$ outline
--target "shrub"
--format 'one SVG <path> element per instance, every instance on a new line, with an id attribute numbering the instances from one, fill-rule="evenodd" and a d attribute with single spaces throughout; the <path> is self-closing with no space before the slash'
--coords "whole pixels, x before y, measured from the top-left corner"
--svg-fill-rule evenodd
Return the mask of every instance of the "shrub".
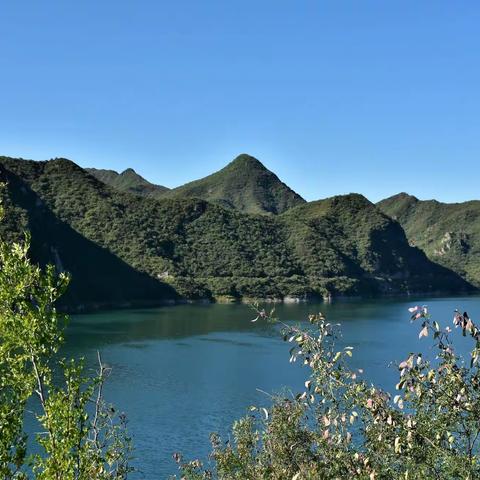
<path id="1" fill-rule="evenodd" d="M 207 470 L 199 461 L 185 463 L 179 455 L 175 456 L 184 480 L 216 478 L 227 480 L 240 479 L 299 480 L 355 478 L 360 479 L 474 479 L 480 476 L 479 448 L 480 426 L 480 373 L 478 363 L 480 355 L 480 331 L 466 313 L 455 312 L 454 325 L 462 331 L 463 336 L 473 341 L 470 360 L 466 361 L 453 350 L 450 327 L 444 328 L 431 319 L 426 307 L 415 307 L 411 309 L 412 321 L 421 322 L 420 338 L 432 337 L 436 353 L 436 359 L 429 363 L 421 354 L 411 354 L 398 365 L 400 378 L 396 388 L 398 393 L 394 396 L 362 380 L 362 372 L 348 367 L 353 348 L 335 349 L 336 328 L 320 314 L 310 316 L 310 328 L 304 329 L 284 325 L 285 340 L 292 343 L 290 362 L 301 362 L 310 369 L 311 375 L 305 383 L 305 390 L 292 398 L 277 397 L 269 409 L 251 407 L 252 414 L 234 423 L 231 441 L 224 442 L 216 435 L 212 436 L 212 461 Z M 259 311 L 259 318 L 269 317 L 264 311 Z"/>
<path id="2" fill-rule="evenodd" d="M 51 265 L 44 271 L 30 262 L 28 256 L 29 240 L 28 235 L 23 243 L 6 243 L 0 239 L 0 478 L 6 480 L 34 478 L 40 480 L 123 480 L 131 470 L 129 463 L 131 447 L 126 430 L 126 421 L 124 415 L 117 415 L 114 408 L 106 403 L 103 397 L 103 387 L 108 371 L 99 358 L 98 374 L 93 378 L 85 373 L 82 361 L 59 360 L 58 354 L 62 341 L 66 318 L 56 312 L 55 303 L 66 288 L 69 280 L 65 274 L 57 275 Z M 41 432 L 29 441 L 24 428 L 25 415 L 31 414 L 27 408 L 27 401 L 32 403 Z M 29 455 L 29 442 L 36 443 L 36 455 Z"/>

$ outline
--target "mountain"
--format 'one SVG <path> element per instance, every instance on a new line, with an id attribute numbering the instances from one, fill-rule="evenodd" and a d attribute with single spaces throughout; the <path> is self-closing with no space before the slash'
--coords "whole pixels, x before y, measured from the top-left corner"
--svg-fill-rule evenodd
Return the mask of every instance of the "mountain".
<path id="1" fill-rule="evenodd" d="M 85 170 L 102 182 L 115 188 L 122 191 L 126 191 L 145 196 L 160 196 L 169 190 L 167 187 L 162 186 L 150 183 L 131 168 L 129 168 L 120 173 L 113 170 L 86 168 Z"/>
<path id="2" fill-rule="evenodd" d="M 31 235 L 31 245 L 30 254 L 35 261 L 43 265 L 50 263 L 56 266 L 57 271 L 68 271 L 72 277 L 69 288 L 61 300 L 61 305 L 65 307 L 73 307 L 77 309 L 137 305 L 146 305 L 179 298 L 173 288 L 134 268 L 106 249 L 86 238 L 53 213 L 49 206 L 33 191 L 25 180 L 2 166 L 0 157 L 0 178 L 7 183 L 7 193 L 2 195 L 6 214 L 5 219 L 0 222 L 0 232 L 10 240 L 18 240 L 23 238 L 23 232 L 29 231 Z"/>
<path id="3" fill-rule="evenodd" d="M 410 247 L 400 226 L 362 196 L 352 194 L 309 203 L 304 202 L 280 215 L 251 215 L 197 198 L 152 198 L 121 191 L 103 183 L 71 161 L 62 159 L 39 162 L 0 157 L 0 180 L 9 182 L 5 202 L 7 219 L 0 225 L 4 236 L 17 239 L 24 227 L 32 230 L 32 258 L 39 263 L 53 262 L 58 268 L 71 271 L 75 285 L 74 295 L 68 300 L 70 305 L 112 304 L 158 302 L 181 298 L 281 298 L 287 296 L 372 295 L 381 293 L 459 291 L 472 290 L 471 286 L 450 270 L 429 261 L 420 250 Z"/>
<path id="4" fill-rule="evenodd" d="M 259 214 L 280 214 L 289 209 L 306 201 L 283 183 L 274 173 L 270 171 L 257 159 L 247 154 L 242 154 L 221 170 L 213 174 L 171 190 L 165 196 L 171 198 L 198 198 L 246 213 Z"/>
<path id="5" fill-rule="evenodd" d="M 454 271 L 471 283 L 480 288 L 480 201 L 472 201 L 448 204 L 433 200 L 423 201 L 405 193 L 400 193 L 378 203 L 378 207 L 385 213 L 400 223 L 404 229 L 410 243 L 422 249 L 431 260 Z"/>
<path id="6" fill-rule="evenodd" d="M 338 279 L 344 291 L 364 289 L 369 282 L 371 291 L 387 293 L 402 291 L 406 292 L 440 291 L 446 289 L 448 281 L 452 281 L 454 289 L 468 289 L 465 282 L 446 268 L 431 263 L 420 249 L 409 247 L 405 234 L 400 225 L 381 212 L 377 207 L 360 194 L 349 194 L 309 203 L 294 208 L 282 215 L 282 219 L 287 222 L 290 235 L 290 242 L 298 256 L 302 258 L 303 271 L 312 279 L 327 279 L 329 285 L 332 277 Z"/>

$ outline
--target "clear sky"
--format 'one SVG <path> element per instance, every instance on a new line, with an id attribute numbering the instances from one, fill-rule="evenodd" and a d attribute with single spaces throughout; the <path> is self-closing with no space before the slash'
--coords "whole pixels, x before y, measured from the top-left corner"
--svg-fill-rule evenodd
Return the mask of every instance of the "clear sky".
<path id="1" fill-rule="evenodd" d="M 130 166 L 153 182 L 172 187 L 217 171 L 242 151 L 254 155 L 308 200 L 355 191 L 375 201 L 404 190 L 423 198 L 458 201 L 480 197 L 480 1 L 376 0 L 75 0 L 2 0 L 0 8 L 0 154 L 37 159 L 65 156 L 84 166 L 122 170 Z"/>

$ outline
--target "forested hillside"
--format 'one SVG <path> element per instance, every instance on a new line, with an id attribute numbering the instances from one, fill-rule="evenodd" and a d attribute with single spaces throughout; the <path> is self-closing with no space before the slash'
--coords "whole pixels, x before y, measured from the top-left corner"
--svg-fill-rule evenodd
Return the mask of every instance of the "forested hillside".
<path id="1" fill-rule="evenodd" d="M 167 187 L 150 183 L 131 168 L 129 168 L 120 173 L 113 170 L 109 170 L 92 168 L 87 168 L 86 171 L 91 174 L 104 183 L 122 191 L 126 191 L 140 195 L 156 197 L 160 196 L 169 190 Z"/>
<path id="2" fill-rule="evenodd" d="M 232 208 L 245 213 L 262 214 L 280 214 L 292 207 L 304 203 L 305 200 L 283 183 L 274 173 L 270 171 L 257 159 L 247 154 L 242 154 L 221 170 L 213 174 L 166 192 L 166 197 L 177 198 L 191 197 L 203 199 L 220 205 L 226 208 Z"/>
<path id="3" fill-rule="evenodd" d="M 0 166 L 0 175 L 2 180 L 7 182 L 7 189 L 3 201 L 6 212 L 5 218 L 0 224 L 0 231 L 11 240 L 17 240 L 23 237 L 23 232 L 28 231 L 31 235 L 31 254 L 34 260 L 43 265 L 50 263 L 54 264 L 58 271 L 68 271 L 73 278 L 67 292 L 62 298 L 63 305 L 81 308 L 138 305 L 157 303 L 159 299 L 174 299 L 179 297 L 169 285 L 161 283 L 133 267 L 105 248 L 84 236 L 58 217 L 30 186 L 20 177 Z"/>
<path id="4" fill-rule="evenodd" d="M 378 205 L 380 209 L 403 226 L 410 243 L 422 249 L 430 259 L 456 272 L 470 282 L 480 288 L 480 201 L 473 201 L 450 204 L 439 202 L 435 200 L 422 201 L 406 193 L 402 193 L 381 201 Z"/>
<path id="5" fill-rule="evenodd" d="M 9 182 L 6 203 L 7 218 L 2 227 L 3 233 L 17 237 L 24 228 L 31 229 L 34 245 L 32 255 L 39 263 L 54 262 L 61 268 L 72 272 L 74 292 L 69 300 L 72 304 L 157 302 L 179 298 L 264 297 L 281 298 L 286 296 L 395 293 L 401 292 L 470 290 L 470 285 L 454 273 L 429 261 L 420 250 L 410 247 L 400 226 L 360 195 L 347 195 L 310 203 L 301 202 L 281 215 L 252 215 L 196 198 L 152 198 L 121 191 L 105 184 L 71 161 L 63 159 L 40 162 L 4 158 L 0 159 L 2 180 Z"/>

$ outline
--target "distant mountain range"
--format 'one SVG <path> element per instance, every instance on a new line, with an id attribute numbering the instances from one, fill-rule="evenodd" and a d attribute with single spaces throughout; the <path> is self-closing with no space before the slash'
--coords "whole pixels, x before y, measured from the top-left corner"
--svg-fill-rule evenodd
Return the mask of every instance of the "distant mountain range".
<path id="1" fill-rule="evenodd" d="M 448 292 L 473 291 L 478 282 L 474 270 L 453 266 L 444 261 L 444 254 L 439 262 L 427 247 L 424 251 L 409 244 L 404 231 L 390 210 L 397 203 L 390 199 L 376 206 L 360 195 L 352 194 L 307 203 L 256 159 L 244 153 L 217 173 L 171 190 L 150 183 L 130 169 L 120 173 L 108 170 L 84 169 L 64 158 L 41 162 L 0 157 L 0 179 L 9 183 L 4 201 L 7 215 L 0 229 L 6 238 L 19 238 L 24 229 L 32 231 L 32 258 L 42 264 L 49 262 L 72 273 L 72 286 L 63 304 L 71 308 L 151 304 L 189 299 L 227 300 L 244 298 L 297 299 L 312 296 L 367 295 L 430 292 Z M 416 242 L 409 232 L 410 243 Z M 449 227 L 450 234 L 458 231 Z"/>
<path id="2" fill-rule="evenodd" d="M 137 173 L 131 168 L 129 168 L 120 173 L 110 170 L 91 168 L 86 168 L 85 170 L 97 178 L 98 180 L 119 190 L 141 195 L 156 197 L 160 196 L 169 190 L 167 187 L 162 186 L 150 183 Z"/>

